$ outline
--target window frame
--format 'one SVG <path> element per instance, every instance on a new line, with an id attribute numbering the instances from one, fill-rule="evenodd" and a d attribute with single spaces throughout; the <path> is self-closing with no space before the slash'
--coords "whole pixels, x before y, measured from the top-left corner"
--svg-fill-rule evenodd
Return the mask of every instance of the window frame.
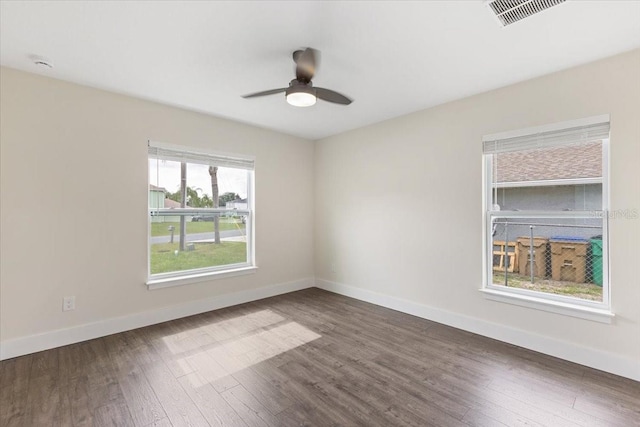
<path id="1" fill-rule="evenodd" d="M 191 147 L 148 141 L 147 164 L 147 206 L 146 210 L 147 220 L 147 277 L 146 284 L 149 290 L 207 281 L 215 279 L 255 273 L 257 269 L 255 258 L 255 158 L 250 156 L 219 152 Z M 246 239 L 246 262 L 153 274 L 151 272 L 151 227 L 153 217 L 167 215 L 176 216 L 176 209 L 166 208 L 150 208 L 150 192 L 151 178 L 149 172 L 149 161 L 155 158 L 149 151 L 155 148 L 205 157 L 236 160 L 243 162 L 251 162 L 253 168 L 236 168 L 245 170 L 247 174 L 247 209 L 207 208 L 192 208 L 188 207 L 181 211 L 182 216 L 188 217 L 196 214 L 209 213 L 221 213 L 233 212 L 237 214 L 246 215 L 245 231 Z M 185 163 L 197 163 L 192 160 L 186 159 Z M 233 168 L 233 166 L 220 165 L 219 167 Z"/>
<path id="2" fill-rule="evenodd" d="M 602 205 L 599 210 L 569 211 L 553 211 L 537 210 L 515 211 L 493 210 L 493 168 L 494 154 L 482 152 L 483 166 L 482 170 L 483 248 L 482 260 L 483 268 L 482 291 L 488 299 L 602 322 L 610 323 L 613 316 L 611 312 L 611 292 L 609 246 L 609 231 L 608 216 L 610 204 L 609 152 L 610 140 L 610 137 L 599 139 L 602 143 L 602 177 L 598 179 L 585 179 L 585 183 L 600 183 L 602 187 Z M 499 285 L 493 283 L 493 250 L 492 227 L 494 218 L 526 218 L 530 219 L 561 218 L 594 219 L 594 214 L 602 219 L 603 269 L 602 302 L 593 301 L 561 295 Z M 483 141 L 516 137 L 566 129 L 593 123 L 610 122 L 608 114 L 594 117 L 484 136 Z M 533 181 L 528 184 L 557 185 L 582 183 L 580 179 L 573 180 Z M 520 183 L 518 187 L 527 187 L 527 183 Z"/>

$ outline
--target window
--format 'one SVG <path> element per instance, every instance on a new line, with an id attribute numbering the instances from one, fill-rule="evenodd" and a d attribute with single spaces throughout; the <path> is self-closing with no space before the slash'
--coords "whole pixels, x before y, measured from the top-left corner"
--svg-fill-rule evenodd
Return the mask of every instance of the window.
<path id="1" fill-rule="evenodd" d="M 609 116 L 592 118 L 520 131 L 483 137 L 485 184 L 485 272 L 484 289 L 524 300 L 528 298 L 572 306 L 607 310 L 609 306 L 608 258 L 607 231 L 608 187 L 607 167 L 609 136 Z"/>
<path id="2" fill-rule="evenodd" d="M 180 279 L 206 276 L 245 269 L 253 266 L 252 237 L 253 215 L 253 175 L 254 163 L 252 159 L 209 153 L 198 150 L 150 142 L 148 151 L 149 185 L 149 268 L 149 283 L 170 283 Z"/>

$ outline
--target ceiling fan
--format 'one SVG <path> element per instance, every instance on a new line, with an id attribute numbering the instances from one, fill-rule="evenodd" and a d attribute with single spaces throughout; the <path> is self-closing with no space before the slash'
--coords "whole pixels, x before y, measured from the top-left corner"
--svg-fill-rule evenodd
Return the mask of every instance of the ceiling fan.
<path id="1" fill-rule="evenodd" d="M 318 98 L 330 102 L 343 105 L 349 105 L 353 100 L 335 91 L 319 87 L 314 87 L 311 81 L 314 75 L 318 61 L 319 53 L 316 49 L 308 48 L 304 50 L 296 50 L 293 54 L 293 59 L 296 64 L 296 78 L 289 83 L 289 87 L 275 89 L 244 95 L 243 98 L 251 98 L 275 94 L 284 92 L 288 103 L 294 106 L 301 107 L 313 106 Z"/>

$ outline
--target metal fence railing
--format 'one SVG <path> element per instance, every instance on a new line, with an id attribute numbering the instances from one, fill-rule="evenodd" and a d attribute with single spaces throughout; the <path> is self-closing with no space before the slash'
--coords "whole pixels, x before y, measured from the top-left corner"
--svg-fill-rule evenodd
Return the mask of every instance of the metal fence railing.
<path id="1" fill-rule="evenodd" d="M 602 301 L 603 273 L 602 219 L 550 218 L 498 218 L 493 222 L 492 231 L 493 284 L 508 287 L 514 287 L 596 301 Z"/>

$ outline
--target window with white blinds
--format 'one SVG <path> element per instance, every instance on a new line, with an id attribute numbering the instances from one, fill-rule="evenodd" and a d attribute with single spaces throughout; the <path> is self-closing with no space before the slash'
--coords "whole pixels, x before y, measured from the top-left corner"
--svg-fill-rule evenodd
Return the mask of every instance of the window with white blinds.
<path id="1" fill-rule="evenodd" d="M 584 124 L 577 123 L 571 124 L 569 128 L 560 128 L 556 125 L 552 126 L 550 131 L 548 127 L 535 128 L 524 131 L 492 135 L 483 138 L 483 154 L 492 154 L 517 151 L 522 151 L 580 144 L 606 139 L 609 137 L 609 132 L 610 128 L 608 116 L 599 116 L 592 119 L 593 123 L 588 122 Z"/>
<path id="2" fill-rule="evenodd" d="M 157 159 L 169 161 L 184 162 L 209 165 L 221 167 L 229 167 L 248 170 L 254 170 L 254 162 L 253 158 L 243 157 L 239 157 L 227 154 L 219 154 L 209 153 L 195 149 L 191 149 L 183 148 L 179 146 L 149 142 L 148 147 L 149 156 Z"/>
<path id="3" fill-rule="evenodd" d="M 598 116 L 562 123 L 491 135 L 483 137 L 485 229 L 485 288 L 519 295 L 596 308 L 609 308 L 607 213 L 608 205 L 608 153 L 610 125 L 608 116 Z"/>
<path id="4" fill-rule="evenodd" d="M 253 195 L 254 159 L 250 157 L 225 153 L 208 152 L 204 150 L 160 143 L 148 142 L 148 155 L 149 185 L 148 191 L 149 211 L 149 280 L 177 279 L 241 269 L 253 266 L 252 236 L 253 228 Z"/>

